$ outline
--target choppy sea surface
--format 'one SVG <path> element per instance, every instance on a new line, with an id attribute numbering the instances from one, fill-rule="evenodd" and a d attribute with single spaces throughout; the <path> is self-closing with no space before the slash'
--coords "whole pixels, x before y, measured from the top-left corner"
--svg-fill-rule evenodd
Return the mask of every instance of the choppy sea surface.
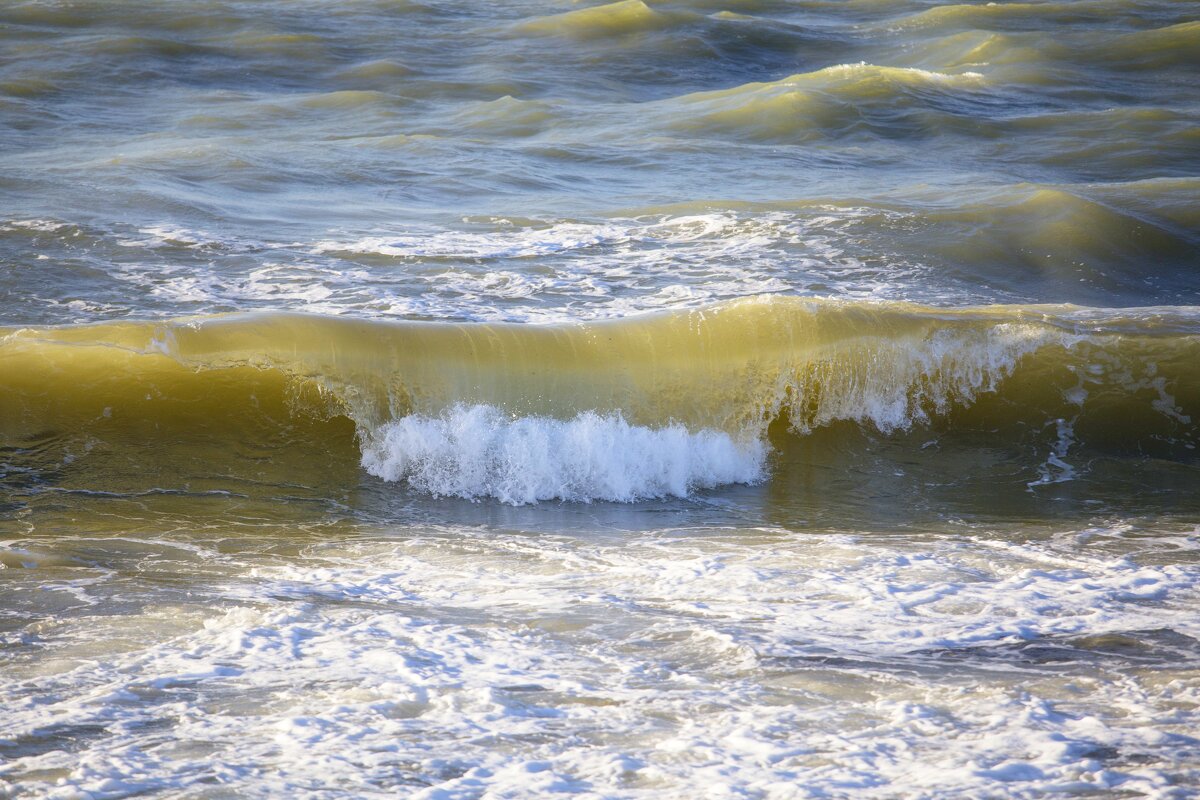
<path id="1" fill-rule="evenodd" d="M 1200 776 L 1200 6 L 1176 0 L 1093 0 L 940 4 L 918 0 L 717 0 L 487 3 L 391 0 L 14 0 L 0 4 L 0 796 L 63 798 L 695 798 L 1196 797 Z"/>

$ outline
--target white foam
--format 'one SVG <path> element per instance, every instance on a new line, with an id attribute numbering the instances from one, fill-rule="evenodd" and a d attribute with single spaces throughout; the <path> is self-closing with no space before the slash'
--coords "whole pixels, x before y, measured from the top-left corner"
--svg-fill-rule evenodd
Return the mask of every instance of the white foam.
<path id="1" fill-rule="evenodd" d="M 944 413 L 957 404 L 968 405 L 981 394 L 994 392 L 1025 357 L 1048 345 L 1075 346 L 1083 337 L 1032 326 L 1004 323 L 979 330 L 939 330 L 921 340 L 882 337 L 869 343 L 854 359 L 843 354 L 817 362 L 817 368 L 800 375 L 794 390 L 790 419 L 796 428 L 805 432 L 843 419 L 872 425 L 884 432 L 907 429 L 920 422 L 928 421 L 931 412 Z"/>
<path id="2" fill-rule="evenodd" d="M 822 295 L 835 289 L 846 298 L 896 298 L 905 280 L 922 269 L 895 261 L 873 268 L 848 255 L 836 244 L 870 213 L 866 209 L 831 207 L 792 212 L 755 213 L 726 210 L 681 215 L 659 214 L 594 221 L 548 220 L 535 223 L 491 219 L 485 231 L 476 223 L 466 229 L 418 228 L 359 238 L 329 239 L 310 245 L 296 244 L 316 256 L 369 264 L 345 281 L 325 271 L 317 277 L 337 289 L 331 308 L 367 315 L 451 317 L 490 320 L 545 322 L 619 317 L 659 309 L 703 305 L 731 298 L 814 287 Z M 382 256 L 402 260 L 415 266 L 401 271 L 373 269 L 369 260 Z"/>
<path id="3" fill-rule="evenodd" d="M 968 71 L 957 73 L 948 73 L 908 67 L 882 67 L 861 61 L 856 63 L 848 63 L 828 67 L 814 74 L 839 74 L 845 76 L 869 75 L 874 73 L 891 74 L 899 76 L 905 76 L 930 82 L 943 83 L 981 82 L 984 77 L 980 72 Z"/>
<path id="4" fill-rule="evenodd" d="M 419 491 L 468 498 L 493 497 L 509 504 L 524 504 L 553 499 L 576 501 L 606 500 L 624 502 L 668 496 L 683 497 L 696 490 L 725 484 L 755 482 L 763 478 L 767 445 L 755 438 L 738 439 L 714 430 L 690 431 L 678 423 L 658 428 L 631 425 L 621 416 L 585 412 L 568 421 L 532 416 L 514 418 L 489 405 L 456 406 L 440 416 L 409 415 L 390 422 L 364 439 L 362 463 L 369 473 L 390 481 L 404 481 Z"/>
<path id="5" fill-rule="evenodd" d="M 383 237 L 368 237 L 348 242 L 325 240 L 311 246 L 314 253 L 342 252 L 384 255 L 405 258 L 445 258 L 468 259 L 519 258 L 546 255 L 623 241 L 629 237 L 629 231 L 619 224 L 593 224 L 578 222 L 558 222 L 547 226 L 503 228 L 495 231 L 483 232 L 437 230 L 416 230 Z"/>
<path id="6" fill-rule="evenodd" d="M 112 571 L 78 589 L 109 604 L 134 592 L 137 612 L 39 619 L 12 647 L 34 649 L 38 659 L 13 658 L 0 675 L 7 736 L 29 747 L 0 766 L 0 776 L 42 797 L 113 796 L 141 790 L 191 794 L 219 782 L 240 796 L 333 796 L 335 786 L 363 797 L 541 797 L 574 791 L 596 797 L 691 797 L 702 786 L 710 797 L 982 797 L 1110 790 L 1167 798 L 1200 779 L 1194 739 L 1200 698 L 1188 636 L 1199 637 L 1200 572 L 1186 552 L 1177 564 L 1152 563 L 1187 537 L 1095 527 L 1023 544 L 1008 540 L 1021 525 L 992 538 L 852 536 L 764 529 L 649 531 L 612 538 L 453 528 L 322 537 L 285 556 L 199 549 L 187 566 L 190 584 L 179 586 L 182 552 L 163 560 L 160 542 L 146 542 L 143 569 Z M 73 745 L 41 751 L 37 745 L 58 739 Z M 10 579 L 37 579 L 34 568 Z"/>
<path id="7" fill-rule="evenodd" d="M 66 223 L 54 220 L 42 219 L 25 219 L 23 220 L 8 220 L 3 223 L 4 227 L 11 229 L 20 229 L 31 230 L 41 232 L 54 232 L 69 227 Z"/>
<path id="8" fill-rule="evenodd" d="M 907 299 L 928 268 L 893 258 L 871 265 L 845 251 L 844 242 L 864 235 L 857 227 L 899 212 L 829 206 L 787 211 L 720 210 L 613 218 L 467 221 L 461 226 L 406 225 L 365 235 L 330 233 L 317 242 L 271 242 L 163 225 L 111 232 L 107 237 L 127 251 L 109 267 L 109 277 L 129 286 L 102 298 L 113 304 L 97 311 L 111 316 L 132 311 L 123 299 L 133 296 L 150 302 L 153 313 L 186 314 L 258 308 L 285 309 L 373 317 L 409 317 L 555 323 L 570 320 L 613 318 L 668 308 L 695 307 L 744 296 L 782 292 L 874 299 Z M 931 300 L 959 304 L 981 300 L 982 296 L 944 292 Z M 6 225 L 29 227 L 61 224 L 34 220 Z M 404 262 L 404 269 L 378 262 L 381 258 Z"/>

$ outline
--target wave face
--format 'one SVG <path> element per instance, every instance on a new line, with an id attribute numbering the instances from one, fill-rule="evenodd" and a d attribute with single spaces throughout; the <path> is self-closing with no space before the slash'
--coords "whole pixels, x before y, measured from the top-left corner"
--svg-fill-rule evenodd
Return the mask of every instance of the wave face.
<path id="1" fill-rule="evenodd" d="M 1 345 L 5 440 L 14 443 L 56 428 L 121 449 L 135 445 L 176 447 L 175 459 L 215 455 L 243 440 L 334 437 L 327 450 L 346 453 L 355 433 L 367 472 L 433 494 L 529 503 L 547 499 L 628 501 L 762 479 L 772 426 L 786 428 L 785 440 L 802 441 L 816 431 L 849 425 L 888 436 L 920 427 L 1037 426 L 1068 419 L 1100 447 L 1190 461 L 1197 439 L 1200 324 L 1190 308 L 1104 311 L 1069 307 L 984 307 L 951 311 L 912 306 L 763 297 L 687 311 L 617 321 L 540 327 L 502 324 L 387 323 L 303 315 L 258 314 L 175 321 L 7 331 Z"/>

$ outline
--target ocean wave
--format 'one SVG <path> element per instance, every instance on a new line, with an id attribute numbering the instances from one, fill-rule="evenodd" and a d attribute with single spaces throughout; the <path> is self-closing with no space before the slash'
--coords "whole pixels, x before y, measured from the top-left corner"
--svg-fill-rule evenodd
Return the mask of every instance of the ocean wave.
<path id="1" fill-rule="evenodd" d="M 845 135 L 861 128 L 888 135 L 909 135 L 933 130 L 930 114 L 949 124 L 954 114 L 953 106 L 937 101 L 938 95 L 950 99 L 955 93 L 986 87 L 984 75 L 969 70 L 953 74 L 920 69 L 881 66 L 864 63 L 838 65 L 769 82 L 751 83 L 729 89 L 689 94 L 660 104 L 673 118 L 665 124 L 679 131 L 697 133 L 736 134 L 763 141 L 782 141 L 831 134 Z M 879 119 L 872 123 L 872 109 L 876 109 Z"/>
<path id="2" fill-rule="evenodd" d="M 1056 419 L 1073 421 L 1073 442 L 1096 443 L 1112 452 L 1149 452 L 1186 461 L 1194 457 L 1200 408 L 1200 321 L 1192 307 L 1114 311 L 1052 306 L 939 309 L 889 303 L 856 303 L 769 297 L 615 321 L 547 326 L 504 324 L 389 323 L 295 314 L 246 314 L 178 321 L 0 331 L 2 438 L 15 447 L 50 430 L 73 432 L 78 444 L 70 459 L 89 458 L 99 441 L 136 450 L 172 442 L 197 458 L 222 458 L 232 442 L 292 447 L 362 464 L 372 473 L 432 493 L 528 502 L 549 498 L 633 500 L 758 479 L 767 441 L 785 430 L 791 439 L 848 425 L 886 435 L 938 425 L 945 433 L 1005 425 L 1014 431 L 1042 429 Z M 353 457 L 355 433 L 362 457 Z"/>
<path id="3" fill-rule="evenodd" d="M 561 112 L 554 104 L 540 101 L 523 100 L 506 95 L 498 99 L 474 104 L 456 115 L 456 122 L 470 130 L 494 136 L 531 136 L 562 124 Z"/>
<path id="4" fill-rule="evenodd" d="M 1200 21 L 1188 21 L 1155 29 L 1131 32 L 1118 37 L 1111 47 L 1105 48 L 1107 58 L 1120 57 L 1126 64 L 1156 70 L 1175 66 L 1192 67 L 1200 65 Z"/>
<path id="5" fill-rule="evenodd" d="M 948 208 L 928 208 L 921 216 L 921 224 L 940 230 L 935 242 L 920 242 L 920 247 L 943 256 L 949 264 L 971 264 L 975 275 L 990 275 L 998 286 L 1016 277 L 1064 287 L 1071 282 L 1089 284 L 1110 292 L 1136 293 L 1154 285 L 1174 292 L 1187 291 L 1187 264 L 1191 263 L 1200 240 L 1193 229 L 1169 219 L 1181 199 L 1166 186 L 1156 193 L 1153 187 L 1139 184 L 1086 187 L 1087 196 L 1077 188 L 1026 184 L 991 191 L 977 200 Z M 1145 264 L 1149 258 L 1159 267 L 1149 274 Z M 1053 297 L 1056 291 L 1048 287 L 1040 294 Z M 1025 120 L 1010 123 L 1014 125 L 1032 124 Z"/>
<path id="6" fill-rule="evenodd" d="M 521 22 L 516 28 L 518 32 L 536 34 L 559 34 L 582 38 L 624 35 L 668 27 L 673 24 L 672 15 L 652 9 L 642 0 L 620 0 L 611 3 L 570 11 L 559 14 L 538 17 Z"/>

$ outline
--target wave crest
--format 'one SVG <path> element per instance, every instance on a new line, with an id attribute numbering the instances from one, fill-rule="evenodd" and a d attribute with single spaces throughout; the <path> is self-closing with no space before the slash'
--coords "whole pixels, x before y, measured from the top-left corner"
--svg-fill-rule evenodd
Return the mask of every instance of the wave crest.
<path id="1" fill-rule="evenodd" d="M 583 39 L 625 35 L 663 28 L 671 25 L 671 17 L 648 6 L 641 0 L 620 0 L 611 3 L 575 10 L 559 14 L 536 17 L 522 23 L 517 27 L 518 32 L 534 34 L 559 34 Z"/>
<path id="2" fill-rule="evenodd" d="M 875 127 L 880 134 L 894 135 L 899 123 L 910 135 L 925 131 L 934 117 L 947 125 L 954 117 L 953 109 L 945 110 L 947 98 L 984 86 L 984 76 L 975 72 L 944 73 L 918 69 L 880 66 L 864 63 L 838 65 L 769 82 L 746 84 L 728 89 L 688 94 L 662 103 L 673 118 L 666 123 L 677 130 L 701 134 L 736 134 L 764 141 L 790 141 Z"/>
<path id="3" fill-rule="evenodd" d="M 678 422 L 660 427 L 632 426 L 619 414 L 584 412 L 567 421 L 544 417 L 514 417 L 491 405 L 457 406 L 438 416 L 410 415 L 389 422 L 367 437 L 363 447 L 362 465 L 369 473 L 390 481 L 405 481 L 415 489 L 438 496 L 450 495 L 471 499 L 487 497 L 518 505 L 553 499 L 587 502 L 597 500 L 625 502 L 670 496 L 683 497 L 694 491 L 734 483 L 752 483 L 763 479 L 767 446 L 754 437 L 735 438 L 724 432 L 710 430 L 690 431 Z"/>

